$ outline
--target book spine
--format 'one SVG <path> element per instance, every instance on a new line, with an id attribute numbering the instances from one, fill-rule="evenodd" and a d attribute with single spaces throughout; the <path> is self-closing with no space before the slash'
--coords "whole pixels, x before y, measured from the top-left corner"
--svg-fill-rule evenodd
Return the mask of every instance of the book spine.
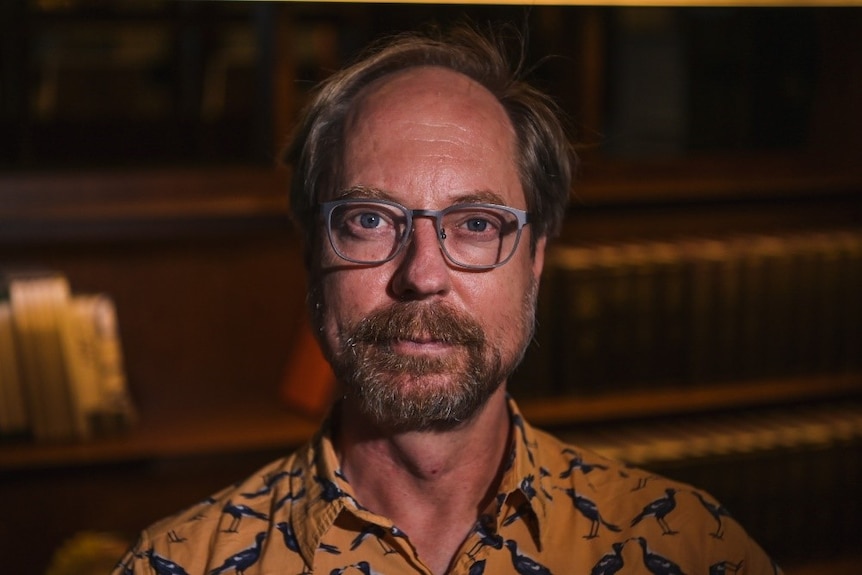
<path id="1" fill-rule="evenodd" d="M 23 435 L 27 432 L 29 425 L 28 417 L 16 353 L 11 307 L 8 301 L 0 301 L 0 437 L 14 437 Z"/>

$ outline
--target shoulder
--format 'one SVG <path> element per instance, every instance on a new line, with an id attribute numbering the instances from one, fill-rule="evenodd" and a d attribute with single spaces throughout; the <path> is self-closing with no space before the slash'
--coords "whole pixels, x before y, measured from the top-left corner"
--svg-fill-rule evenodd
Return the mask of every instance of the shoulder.
<path id="1" fill-rule="evenodd" d="M 115 573 L 143 573 L 162 572 L 167 565 L 173 566 L 171 572 L 182 573 L 203 572 L 220 558 L 253 546 L 260 532 L 269 532 L 280 506 L 291 499 L 284 494 L 300 490 L 304 476 L 303 459 L 307 446 L 291 455 L 270 463 L 246 478 L 196 503 L 174 515 L 165 518 L 151 525 L 142 531 L 137 542 L 120 563 Z"/>
<path id="2" fill-rule="evenodd" d="M 605 549 L 612 541 L 633 562 L 660 562 L 678 569 L 677 573 L 720 572 L 752 573 L 771 575 L 779 572 L 770 559 L 733 518 L 730 512 L 706 491 L 643 469 L 613 460 L 591 450 L 566 443 L 546 433 L 536 431 L 535 436 L 541 455 L 541 465 L 547 469 L 547 492 L 560 499 L 553 507 L 559 527 L 565 524 L 571 537 L 590 541 L 596 549 Z"/>
<path id="3" fill-rule="evenodd" d="M 224 523 L 238 516 L 254 516 L 269 515 L 274 500 L 293 476 L 300 473 L 294 470 L 296 460 L 296 454 L 270 463 L 246 478 L 192 505 L 188 508 L 172 516 L 165 518 L 146 529 L 153 540 L 169 537 L 179 529 L 193 529 L 197 531 L 230 527 Z"/>

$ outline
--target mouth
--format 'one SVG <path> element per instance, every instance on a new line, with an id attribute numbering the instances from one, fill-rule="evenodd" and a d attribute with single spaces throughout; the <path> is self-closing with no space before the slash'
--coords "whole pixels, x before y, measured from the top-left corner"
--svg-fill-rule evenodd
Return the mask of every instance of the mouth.
<path id="1" fill-rule="evenodd" d="M 350 346 L 366 346 L 388 351 L 395 355 L 432 357 L 451 353 L 459 348 L 480 348 L 484 341 L 484 334 L 476 322 L 443 305 L 436 306 L 401 304 L 397 306 L 385 308 L 359 321 L 356 325 L 345 331 L 346 339 Z"/>
<path id="2" fill-rule="evenodd" d="M 395 339 L 390 342 L 392 350 L 397 353 L 409 355 L 433 355 L 446 353 L 452 350 L 455 346 L 440 339 L 429 337 L 416 337 L 407 339 Z"/>

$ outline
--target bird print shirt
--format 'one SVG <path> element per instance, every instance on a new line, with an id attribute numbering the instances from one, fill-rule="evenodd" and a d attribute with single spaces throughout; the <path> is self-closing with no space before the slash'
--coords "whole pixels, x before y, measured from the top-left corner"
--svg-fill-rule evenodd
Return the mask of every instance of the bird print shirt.
<path id="1" fill-rule="evenodd" d="M 778 574 L 779 569 L 719 503 L 703 491 L 632 468 L 563 442 L 527 424 L 511 399 L 512 442 L 498 494 L 480 516 L 449 567 L 451 575 L 564 574 L 614 575 L 639 574 L 667 575 Z M 411 543 L 410 536 L 389 520 L 363 507 L 339 468 L 327 423 L 309 443 L 288 457 L 272 463 L 249 478 L 143 531 L 136 545 L 122 558 L 112 574 L 201 575 L 396 574 L 431 574 Z"/>

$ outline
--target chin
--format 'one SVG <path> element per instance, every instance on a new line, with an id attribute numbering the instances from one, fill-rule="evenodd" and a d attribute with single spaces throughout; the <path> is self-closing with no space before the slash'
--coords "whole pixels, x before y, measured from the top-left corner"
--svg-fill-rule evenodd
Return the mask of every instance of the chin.
<path id="1" fill-rule="evenodd" d="M 400 431 L 422 431 L 451 429 L 473 419 L 500 386 L 501 382 L 491 383 L 457 379 L 439 374 L 423 376 L 395 377 L 382 386 L 379 379 L 374 384 L 358 386 L 355 397 L 361 412 L 378 426 L 389 430 Z"/>

